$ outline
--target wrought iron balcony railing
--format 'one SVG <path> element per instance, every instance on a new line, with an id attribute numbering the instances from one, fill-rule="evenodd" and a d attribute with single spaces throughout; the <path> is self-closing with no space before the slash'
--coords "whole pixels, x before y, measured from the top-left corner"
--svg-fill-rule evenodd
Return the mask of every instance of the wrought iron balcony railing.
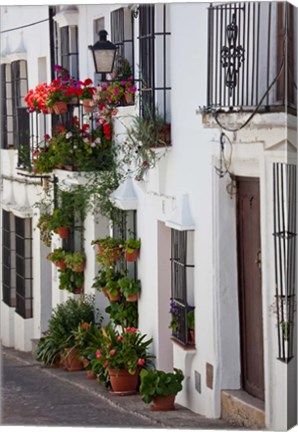
<path id="1" fill-rule="evenodd" d="M 208 83 L 207 106 L 233 110 L 237 109 L 248 110 L 253 110 L 257 107 L 264 110 L 282 110 L 287 109 L 297 111 L 297 87 L 296 83 L 297 67 L 297 43 L 294 39 L 294 29 L 297 24 L 296 15 L 293 10 L 293 6 L 285 2 L 238 2 L 234 3 L 211 4 L 208 13 Z"/>

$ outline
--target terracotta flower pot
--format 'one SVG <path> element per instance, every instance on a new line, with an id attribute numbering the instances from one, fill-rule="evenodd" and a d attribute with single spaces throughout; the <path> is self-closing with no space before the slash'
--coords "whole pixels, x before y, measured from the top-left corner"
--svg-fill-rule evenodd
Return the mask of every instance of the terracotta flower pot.
<path id="1" fill-rule="evenodd" d="M 47 113 L 50 114 L 54 114 L 54 110 L 53 107 L 48 107 L 47 109 Z"/>
<path id="2" fill-rule="evenodd" d="M 138 301 L 138 294 L 133 294 L 129 295 L 126 297 L 126 301 L 129 302 L 134 302 Z"/>
<path id="3" fill-rule="evenodd" d="M 139 374 L 138 370 L 135 374 L 131 375 L 127 370 L 122 369 L 118 371 L 115 369 L 109 369 L 109 375 L 112 388 L 113 393 L 114 392 L 135 393 L 137 390 L 139 379 Z"/>
<path id="4" fill-rule="evenodd" d="M 64 239 L 68 237 L 69 235 L 69 229 L 66 227 L 59 227 L 55 229 L 55 231 L 60 237 L 60 238 Z"/>
<path id="5" fill-rule="evenodd" d="M 107 294 L 110 301 L 118 301 L 120 298 L 120 289 L 116 295 L 111 295 L 107 290 Z"/>
<path id="6" fill-rule="evenodd" d="M 126 92 L 124 95 L 126 105 L 132 105 L 134 101 L 134 97 L 132 93 L 130 93 Z"/>
<path id="7" fill-rule="evenodd" d="M 169 395 L 167 396 L 161 396 L 155 397 L 154 396 L 152 405 L 150 405 L 150 410 L 153 411 L 168 411 L 175 410 L 175 404 L 174 406 L 175 396 L 177 395 Z"/>
<path id="8" fill-rule="evenodd" d="M 136 249 L 131 253 L 127 253 L 129 252 L 125 251 L 125 260 L 128 262 L 136 262 L 138 258 L 139 254 L 139 250 L 137 249 Z"/>
<path id="9" fill-rule="evenodd" d="M 73 290 L 73 294 L 81 294 L 83 291 L 83 287 L 79 287 L 81 288 L 76 288 Z"/>
<path id="10" fill-rule="evenodd" d="M 188 342 L 193 345 L 195 344 L 195 331 L 192 329 L 188 329 Z"/>
<path id="11" fill-rule="evenodd" d="M 92 370 L 87 370 L 86 373 L 86 375 L 88 379 L 96 379 L 96 374 L 95 376 Z"/>
<path id="12" fill-rule="evenodd" d="M 69 371 L 76 371 L 83 370 L 83 364 L 81 360 L 79 359 L 79 355 L 77 349 L 75 348 L 70 348 L 72 349 L 67 348 L 64 360 L 64 364 L 65 368 Z"/>
<path id="13" fill-rule="evenodd" d="M 55 262 L 56 267 L 57 267 L 61 270 L 63 271 L 66 270 L 67 266 L 64 260 L 62 259 L 59 260 Z"/>
<path id="14" fill-rule="evenodd" d="M 77 273 L 80 273 L 84 271 L 85 265 L 83 262 L 80 266 L 79 264 L 78 266 L 73 268 L 73 271 Z"/>
<path id="15" fill-rule="evenodd" d="M 108 292 L 106 288 L 101 288 L 101 290 L 105 296 L 106 297 L 109 299 L 109 297 Z"/>
<path id="16" fill-rule="evenodd" d="M 64 114 L 64 113 L 68 112 L 68 108 L 66 102 L 62 101 L 57 101 L 53 106 L 54 113 L 58 115 L 60 114 Z"/>
<path id="17" fill-rule="evenodd" d="M 93 105 L 93 101 L 90 99 L 84 99 L 83 102 L 83 107 L 85 112 L 88 113 L 92 113 L 94 110 L 95 106 Z M 91 102 L 92 104 L 89 103 Z"/>

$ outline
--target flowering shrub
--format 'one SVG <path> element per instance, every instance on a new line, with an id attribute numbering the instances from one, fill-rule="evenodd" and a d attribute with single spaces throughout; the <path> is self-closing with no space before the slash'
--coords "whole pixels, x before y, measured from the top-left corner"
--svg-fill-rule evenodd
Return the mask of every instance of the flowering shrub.
<path id="1" fill-rule="evenodd" d="M 95 358 L 93 366 L 99 365 L 107 369 L 114 369 L 118 370 L 123 369 L 127 370 L 130 374 L 134 374 L 138 369 L 147 366 L 149 360 L 155 357 L 147 353 L 148 346 L 152 343 L 152 339 L 146 340 L 145 341 L 146 335 L 141 335 L 135 327 L 127 327 L 120 332 L 119 332 L 109 327 L 106 332 L 103 328 L 102 330 L 104 335 L 104 344 L 97 349 L 95 354 Z"/>
<path id="2" fill-rule="evenodd" d="M 80 127 L 78 117 L 73 117 L 73 126 L 69 131 L 63 126 L 59 126 L 52 137 L 45 135 L 43 146 L 34 151 L 32 162 L 36 171 L 41 173 L 50 172 L 56 167 L 61 168 L 69 166 L 76 170 L 90 171 L 100 169 L 105 169 L 109 167 L 112 161 L 111 143 L 112 133 L 111 124 L 107 122 L 104 124 L 98 124 L 96 128 L 91 131 L 89 124 L 85 123 Z"/>

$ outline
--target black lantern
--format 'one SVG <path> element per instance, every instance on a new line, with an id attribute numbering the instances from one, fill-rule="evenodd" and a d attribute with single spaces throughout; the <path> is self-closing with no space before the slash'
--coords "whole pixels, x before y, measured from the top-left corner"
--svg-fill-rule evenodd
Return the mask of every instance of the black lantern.
<path id="1" fill-rule="evenodd" d="M 113 43 L 107 40 L 107 34 L 108 34 L 106 30 L 100 30 L 99 33 L 99 40 L 92 46 L 91 44 L 88 48 L 92 50 L 95 69 L 96 73 L 102 73 L 102 80 L 106 79 L 105 78 L 105 74 L 113 71 L 114 62 L 117 48 Z"/>

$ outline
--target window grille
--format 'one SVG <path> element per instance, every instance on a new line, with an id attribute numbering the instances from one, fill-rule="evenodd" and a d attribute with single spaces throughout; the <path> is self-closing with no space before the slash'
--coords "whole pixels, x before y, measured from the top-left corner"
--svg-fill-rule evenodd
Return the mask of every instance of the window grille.
<path id="1" fill-rule="evenodd" d="M 168 70 L 169 40 L 170 33 L 167 28 L 167 5 L 158 4 L 139 5 L 139 34 L 140 66 L 140 91 L 141 101 L 140 105 L 142 117 L 148 117 L 147 109 L 149 110 L 150 116 L 155 118 L 158 112 L 164 123 L 170 123 L 170 90 Z"/>
<path id="2" fill-rule="evenodd" d="M 191 344 L 188 330 L 187 315 L 193 308 L 192 306 L 188 305 L 187 296 L 187 270 L 195 267 L 187 263 L 187 239 L 188 231 L 180 231 L 172 229 L 171 232 L 171 288 L 172 294 L 170 307 L 170 311 L 172 315 L 172 323 L 175 322 L 172 326 L 172 337 L 185 345 Z"/>
<path id="3" fill-rule="evenodd" d="M 79 78 L 78 45 L 78 26 L 68 26 L 60 28 L 60 62 L 58 62 L 61 66 L 68 70 L 71 76 L 77 79 Z"/>
<path id="4" fill-rule="evenodd" d="M 134 64 L 133 23 L 133 19 L 131 14 L 128 8 L 121 8 L 111 12 L 111 41 L 116 45 L 117 49 L 116 57 L 115 62 L 115 69 L 117 73 L 116 79 L 123 79 L 125 80 L 131 77 L 134 77 Z"/>
<path id="5" fill-rule="evenodd" d="M 2 213 L 2 277 L 2 297 L 4 303 L 11 307 L 15 307 L 16 297 L 15 265 L 15 243 L 14 220 L 14 216 L 9 212 L 3 210 Z"/>
<path id="6" fill-rule="evenodd" d="M 113 237 L 124 241 L 131 237 L 136 238 L 137 227 L 136 226 L 136 211 L 134 210 L 122 211 L 124 210 L 119 210 L 119 217 L 116 223 L 113 224 Z M 127 262 L 123 260 L 117 262 L 118 269 L 119 271 L 123 270 L 128 272 L 129 277 L 137 279 L 137 262 Z"/>
<path id="7" fill-rule="evenodd" d="M 293 358 L 294 331 L 296 302 L 295 298 L 296 276 L 296 203 L 296 166 L 283 163 L 273 163 L 273 218 L 274 230 L 273 234 L 274 238 L 275 276 L 277 326 L 278 344 L 278 359 L 287 363 Z"/>
<path id="8" fill-rule="evenodd" d="M 15 217 L 15 229 L 16 251 L 16 312 L 24 318 L 33 318 L 33 287 L 32 264 L 32 221 L 28 218 L 24 219 L 24 218 Z"/>

